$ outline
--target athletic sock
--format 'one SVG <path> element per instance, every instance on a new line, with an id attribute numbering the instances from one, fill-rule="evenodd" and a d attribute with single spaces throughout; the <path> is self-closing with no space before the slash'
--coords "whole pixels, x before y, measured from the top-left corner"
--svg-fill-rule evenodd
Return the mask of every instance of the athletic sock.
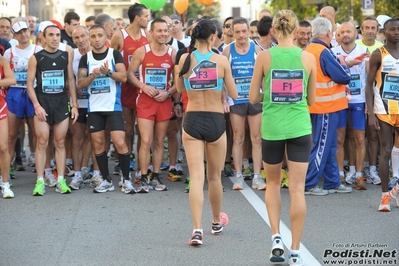
<path id="1" fill-rule="evenodd" d="M 60 183 L 60 181 L 64 179 L 64 176 L 63 175 L 59 175 L 58 178 L 57 182 Z"/>
<path id="2" fill-rule="evenodd" d="M 43 176 L 37 176 L 37 180 L 44 181 L 44 180 Z"/>
<path id="3" fill-rule="evenodd" d="M 370 171 L 376 171 L 376 166 L 374 165 L 370 165 Z"/>
<path id="4" fill-rule="evenodd" d="M 393 176 L 398 177 L 399 175 L 399 148 L 393 146 L 391 154 L 392 168 L 392 174 Z"/>
<path id="5" fill-rule="evenodd" d="M 362 172 L 356 172 L 356 177 L 355 175 L 356 178 L 361 177 L 362 177 Z"/>
<path id="6" fill-rule="evenodd" d="M 104 177 L 102 178 L 107 178 L 109 175 L 108 162 L 108 158 L 106 153 L 105 151 L 103 152 L 95 155 L 96 157 L 97 162 L 100 169 L 101 175 Z"/>
<path id="7" fill-rule="evenodd" d="M 130 154 L 128 151 L 126 154 L 122 154 L 118 153 L 119 159 L 119 164 L 121 168 L 123 176 L 123 180 L 129 180 L 130 164 Z"/>
<path id="8" fill-rule="evenodd" d="M 93 175 L 96 176 L 100 176 L 101 174 L 100 170 L 93 170 Z"/>
<path id="9" fill-rule="evenodd" d="M 344 171 L 339 171 L 339 175 L 342 176 L 344 176 Z"/>
<path id="10" fill-rule="evenodd" d="M 293 255 L 297 255 L 300 254 L 299 250 L 295 250 L 291 249 L 289 250 L 289 254 Z"/>
<path id="11" fill-rule="evenodd" d="M 352 172 L 356 172 L 356 170 L 355 166 L 349 166 L 349 171 Z"/>
<path id="12" fill-rule="evenodd" d="M 278 237 L 282 238 L 281 237 L 279 233 L 272 235 L 272 241 L 277 237 Z"/>
<path id="13" fill-rule="evenodd" d="M 152 178 L 150 179 L 158 179 L 159 175 L 159 173 L 157 173 L 153 172 L 152 174 Z"/>

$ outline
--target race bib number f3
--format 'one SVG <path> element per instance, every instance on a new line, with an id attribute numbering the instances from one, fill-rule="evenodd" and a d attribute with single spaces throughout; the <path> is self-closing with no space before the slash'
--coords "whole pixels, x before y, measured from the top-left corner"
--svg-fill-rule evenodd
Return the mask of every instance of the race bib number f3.
<path id="1" fill-rule="evenodd" d="M 283 104 L 286 103 L 296 103 L 302 101 L 303 95 L 303 89 L 304 70 L 272 70 L 271 73 L 270 99 L 272 103 L 279 103 Z"/>
<path id="2" fill-rule="evenodd" d="M 64 71 L 62 70 L 49 70 L 47 71 L 43 71 L 42 74 L 42 89 L 43 93 L 51 94 L 62 93 L 65 85 L 64 80 Z"/>
<path id="3" fill-rule="evenodd" d="M 218 79 L 217 67 L 216 63 L 208 60 L 203 60 L 200 62 L 193 68 L 192 73 L 188 79 L 190 86 L 191 90 L 213 90 L 218 88 L 218 82 L 217 77 Z"/>

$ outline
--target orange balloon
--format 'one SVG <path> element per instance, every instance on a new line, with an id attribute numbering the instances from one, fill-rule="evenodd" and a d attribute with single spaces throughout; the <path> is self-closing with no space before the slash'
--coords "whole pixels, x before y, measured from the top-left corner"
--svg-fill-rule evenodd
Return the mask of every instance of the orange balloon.
<path id="1" fill-rule="evenodd" d="M 174 7 L 179 14 L 182 14 L 187 11 L 189 2 L 188 0 L 175 0 L 174 3 Z"/>
<path id="2" fill-rule="evenodd" d="M 202 3 L 206 4 L 204 5 L 209 5 L 213 3 L 215 1 L 213 0 L 202 0 Z"/>

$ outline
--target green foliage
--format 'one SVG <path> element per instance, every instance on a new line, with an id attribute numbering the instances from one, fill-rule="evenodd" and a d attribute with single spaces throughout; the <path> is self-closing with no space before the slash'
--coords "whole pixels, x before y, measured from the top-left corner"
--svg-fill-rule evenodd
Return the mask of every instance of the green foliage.
<path id="1" fill-rule="evenodd" d="M 209 16 L 213 18 L 219 18 L 220 6 L 220 2 L 215 2 L 208 6 L 199 3 L 194 0 L 189 0 L 189 6 L 187 11 L 186 12 L 183 16 L 185 21 L 189 18 L 198 18 L 198 16 Z M 176 13 L 173 8 L 173 2 L 171 3 L 166 3 L 164 7 L 159 11 L 155 13 L 156 18 L 157 17 L 161 17 L 165 15 L 170 15 L 174 13 Z"/>
<path id="2" fill-rule="evenodd" d="M 282 9 L 286 9 L 288 4 L 290 10 L 294 10 L 299 20 L 309 16 L 316 17 L 318 13 L 319 8 L 329 5 L 335 8 L 336 12 L 336 22 L 341 23 L 353 19 L 357 20 L 360 25 L 365 17 L 362 13 L 362 0 L 350 0 L 352 1 L 344 0 L 296 0 L 272 0 L 270 5 L 270 9 L 272 9 L 274 14 Z M 398 0 L 375 0 L 375 16 L 381 14 L 385 14 L 392 17 L 399 17 L 399 7 Z M 323 3 L 318 6 L 314 3 L 318 2 Z"/>

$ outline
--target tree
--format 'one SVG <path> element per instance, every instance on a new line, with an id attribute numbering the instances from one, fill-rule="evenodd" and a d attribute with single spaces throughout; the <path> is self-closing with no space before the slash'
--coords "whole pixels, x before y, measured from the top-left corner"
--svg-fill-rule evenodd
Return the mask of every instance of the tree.
<path id="1" fill-rule="evenodd" d="M 219 18 L 220 6 L 220 2 L 213 2 L 211 5 L 207 6 L 199 3 L 193 0 L 190 0 L 189 6 L 187 11 L 183 15 L 185 21 L 189 18 L 198 18 L 199 14 L 201 16 L 209 16 L 213 18 Z M 168 16 L 175 13 L 173 6 L 173 2 L 169 3 L 166 3 L 164 7 L 159 11 L 154 13 L 156 17 L 161 17 L 166 15 Z"/>
<path id="2" fill-rule="evenodd" d="M 317 14 L 318 10 L 317 9 L 317 5 L 309 5 L 309 0 L 272 0 L 269 8 L 270 8 L 273 14 L 277 13 L 280 10 L 285 9 L 289 9 L 293 11 L 297 16 L 299 20 L 301 20 L 307 17 L 313 17 Z"/>

